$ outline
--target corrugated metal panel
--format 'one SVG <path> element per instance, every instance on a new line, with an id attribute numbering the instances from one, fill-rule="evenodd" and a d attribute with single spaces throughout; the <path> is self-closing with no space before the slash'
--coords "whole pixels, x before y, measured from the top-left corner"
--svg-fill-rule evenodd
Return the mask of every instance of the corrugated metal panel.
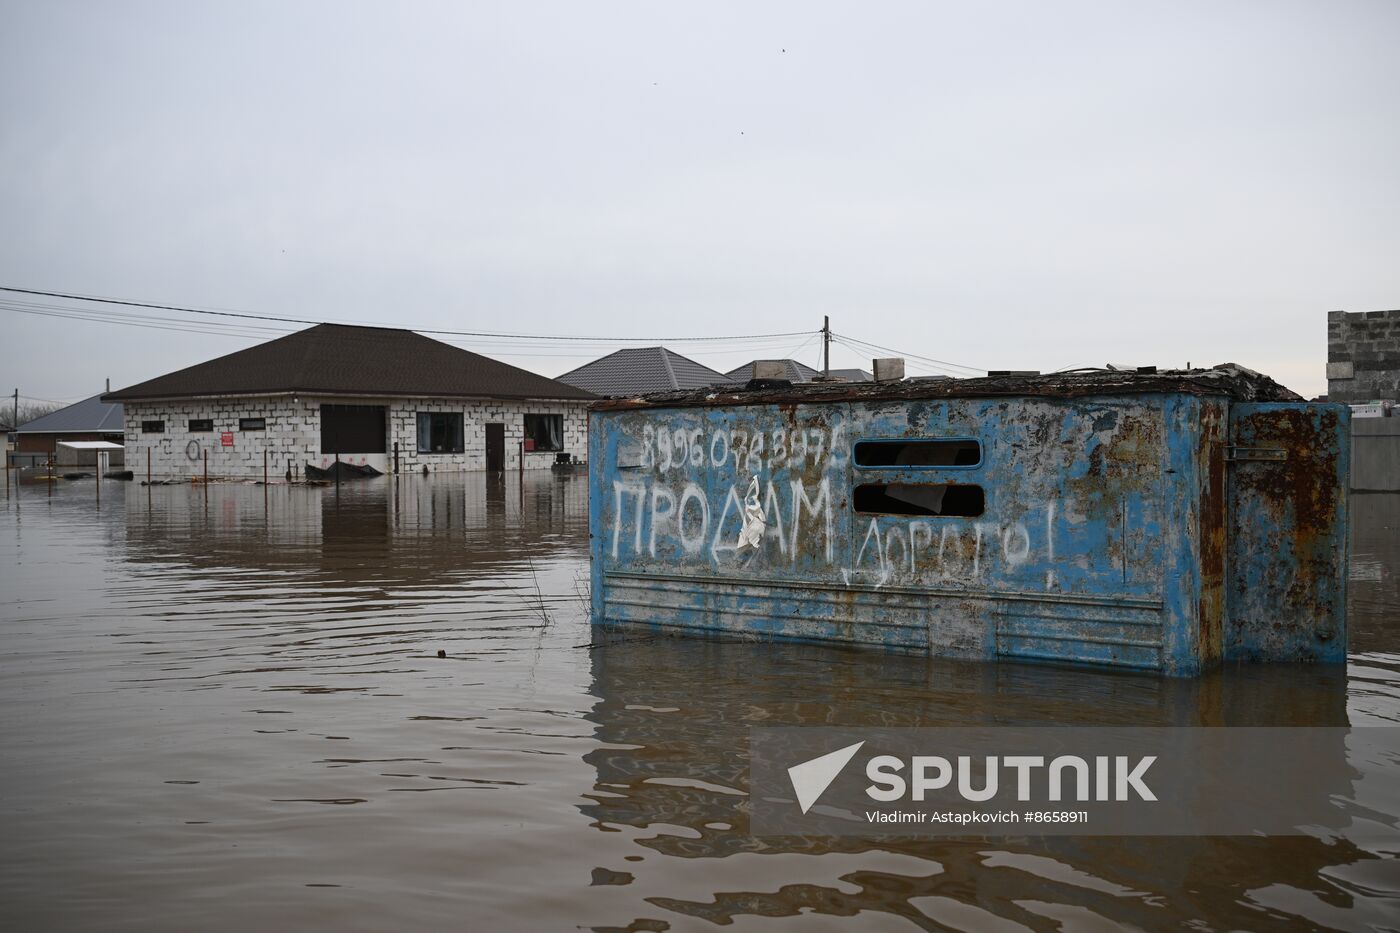
<path id="1" fill-rule="evenodd" d="M 1349 497 L 1350 413 L 1345 405 L 1306 405 L 1283 403 L 1234 405 L 1231 416 L 1230 509 L 1230 563 L 1226 657 L 1243 660 L 1308 660 L 1343 662 L 1346 655 L 1345 627 L 1347 531 Z"/>
<path id="2" fill-rule="evenodd" d="M 940 398 L 594 410 L 590 437 L 595 620 L 761 637 L 832 641 L 961 656 L 1073 661 L 1191 675 L 1222 659 L 1227 592 L 1225 465 L 1229 399 L 1195 394 L 1167 393 L 1069 398 Z M 873 484 L 887 490 L 902 485 L 980 487 L 981 514 L 891 514 L 887 497 L 863 506 L 853 490 Z M 954 463 L 852 459 L 858 443 L 895 439 L 947 439 L 980 444 L 980 457 Z M 755 477 L 766 525 L 756 551 L 737 548 L 745 491 Z M 1344 626 L 1344 603 L 1328 600 L 1329 626 Z M 1318 621 L 1297 616 L 1288 623 L 1300 632 L 1317 628 Z"/>

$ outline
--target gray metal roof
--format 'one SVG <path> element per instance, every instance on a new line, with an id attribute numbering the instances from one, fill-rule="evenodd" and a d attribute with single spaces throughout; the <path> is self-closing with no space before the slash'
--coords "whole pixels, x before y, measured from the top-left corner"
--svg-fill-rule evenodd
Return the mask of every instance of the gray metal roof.
<path id="1" fill-rule="evenodd" d="M 873 381 L 873 374 L 858 368 L 851 369 L 830 369 L 830 377 L 843 379 L 850 382 L 862 382 Z"/>
<path id="2" fill-rule="evenodd" d="M 754 368 L 757 363 L 780 363 L 784 364 L 787 374 L 786 378 L 793 383 L 806 383 L 821 375 L 819 371 L 792 359 L 782 360 L 754 360 L 728 372 L 726 376 L 730 383 L 746 383 L 752 379 Z"/>
<path id="3" fill-rule="evenodd" d="M 104 402 L 99 394 L 18 426 L 17 433 L 124 433 L 123 404 Z"/>
<path id="4" fill-rule="evenodd" d="M 559 376 L 557 380 L 602 396 L 634 396 L 652 392 L 696 389 L 731 382 L 725 375 L 658 345 L 657 347 L 632 348 L 620 350 Z"/>

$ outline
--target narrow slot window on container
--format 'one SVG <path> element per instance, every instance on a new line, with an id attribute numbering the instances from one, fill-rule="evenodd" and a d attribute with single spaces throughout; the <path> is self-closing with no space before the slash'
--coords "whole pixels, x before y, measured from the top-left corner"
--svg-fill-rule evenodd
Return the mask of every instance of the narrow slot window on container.
<path id="1" fill-rule="evenodd" d="M 241 418 L 239 422 L 239 427 L 240 431 L 261 431 L 266 429 L 265 418 Z"/>
<path id="2" fill-rule="evenodd" d="M 926 439 L 911 438 L 857 442 L 855 446 L 855 465 L 859 467 L 902 467 L 977 466 L 982 459 L 980 442 L 973 439 Z"/>
<path id="3" fill-rule="evenodd" d="M 141 429 L 142 433 L 164 433 L 165 428 L 165 424 L 163 420 L 143 420 L 141 423 Z"/>
<path id="4" fill-rule="evenodd" d="M 188 425 L 188 431 L 191 433 L 209 433 L 213 431 L 213 423 L 212 419 L 190 419 Z"/>
<path id="5" fill-rule="evenodd" d="M 982 515 L 985 509 L 985 495 L 982 486 L 968 484 L 863 484 L 855 487 L 853 498 L 854 509 L 859 513 L 922 516 L 974 517 Z"/>

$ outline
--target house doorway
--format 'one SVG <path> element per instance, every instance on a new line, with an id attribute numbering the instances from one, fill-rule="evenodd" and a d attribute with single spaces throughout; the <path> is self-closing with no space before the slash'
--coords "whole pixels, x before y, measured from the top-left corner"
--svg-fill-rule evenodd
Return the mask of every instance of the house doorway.
<path id="1" fill-rule="evenodd" d="M 488 471 L 499 472 L 505 470 L 505 425 L 501 423 L 485 423 L 485 443 L 486 467 Z"/>

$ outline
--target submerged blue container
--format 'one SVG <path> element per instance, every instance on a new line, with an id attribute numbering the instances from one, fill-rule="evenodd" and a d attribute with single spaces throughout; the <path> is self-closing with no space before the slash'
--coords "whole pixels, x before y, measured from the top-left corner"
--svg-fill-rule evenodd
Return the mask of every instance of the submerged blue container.
<path id="1" fill-rule="evenodd" d="M 1163 373 L 1098 372 L 1049 376 L 854 384 L 822 383 L 738 391 L 724 388 L 597 402 L 590 416 L 590 506 L 594 622 L 875 646 L 936 655 L 1091 663 L 1189 676 L 1231 660 L 1344 661 L 1349 410 L 1343 405 L 1305 403 L 1269 379 L 1236 367 Z M 756 546 L 740 545 L 749 497 L 749 538 Z"/>

